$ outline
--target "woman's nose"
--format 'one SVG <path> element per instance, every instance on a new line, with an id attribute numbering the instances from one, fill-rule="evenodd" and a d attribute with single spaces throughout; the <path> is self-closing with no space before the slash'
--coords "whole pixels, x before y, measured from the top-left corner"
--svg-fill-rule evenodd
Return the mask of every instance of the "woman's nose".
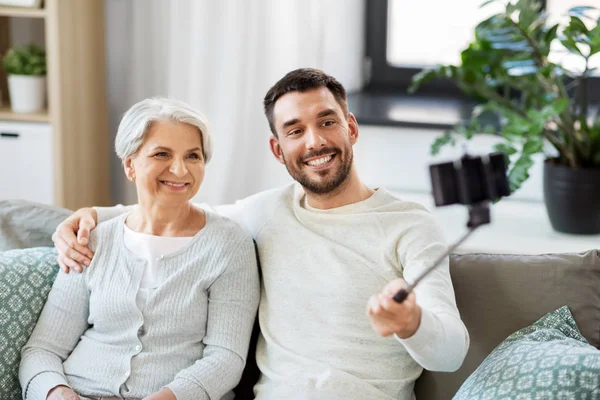
<path id="1" fill-rule="evenodd" d="M 169 171 L 169 172 L 178 177 L 181 177 L 185 176 L 188 172 L 184 161 L 182 160 L 175 160 L 171 165 Z"/>

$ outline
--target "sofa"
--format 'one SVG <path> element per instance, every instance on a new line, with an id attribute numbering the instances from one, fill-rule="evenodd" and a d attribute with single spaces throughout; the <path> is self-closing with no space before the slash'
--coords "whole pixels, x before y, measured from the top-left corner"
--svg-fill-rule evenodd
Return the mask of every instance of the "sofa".
<path id="1" fill-rule="evenodd" d="M 462 318 L 470 333 L 471 343 L 466 359 L 458 371 L 450 373 L 424 371 L 416 383 L 415 390 L 417 399 L 436 400 L 451 399 L 463 383 L 492 351 L 497 346 L 512 333 L 531 324 L 544 315 L 563 306 L 568 306 L 580 332 L 591 346 L 600 349 L 600 250 L 591 248 L 588 252 L 577 254 L 513 255 L 471 254 L 451 255 L 451 274 L 456 294 L 457 303 Z M 51 245 L 51 236 L 57 224 L 69 214 L 67 210 L 19 201 L 0 201 L 0 252 L 10 249 Z M 256 364 L 250 356 L 241 384 L 236 390 L 237 399 L 251 398 L 251 388 L 258 376 Z M 255 340 L 258 332 L 253 335 Z"/>

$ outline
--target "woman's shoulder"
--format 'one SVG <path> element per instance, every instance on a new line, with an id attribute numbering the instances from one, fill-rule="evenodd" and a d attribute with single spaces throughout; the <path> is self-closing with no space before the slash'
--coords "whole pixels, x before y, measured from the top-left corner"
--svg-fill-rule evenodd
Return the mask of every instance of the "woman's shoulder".
<path id="1" fill-rule="evenodd" d="M 111 240 L 115 239 L 117 235 L 118 229 L 122 229 L 124 222 L 126 218 L 127 214 L 124 214 L 106 221 L 99 224 L 90 233 L 89 246 L 92 251 L 96 252 L 98 247 L 103 243 Z"/>

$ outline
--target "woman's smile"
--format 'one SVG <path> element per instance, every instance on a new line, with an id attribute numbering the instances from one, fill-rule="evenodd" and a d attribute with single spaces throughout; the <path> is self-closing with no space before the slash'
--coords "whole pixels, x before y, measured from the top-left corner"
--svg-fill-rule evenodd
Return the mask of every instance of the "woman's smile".
<path id="1" fill-rule="evenodd" d="M 172 181 L 160 180 L 159 182 L 164 186 L 165 186 L 170 190 L 178 192 L 185 191 L 190 186 L 190 182 L 180 182 Z"/>

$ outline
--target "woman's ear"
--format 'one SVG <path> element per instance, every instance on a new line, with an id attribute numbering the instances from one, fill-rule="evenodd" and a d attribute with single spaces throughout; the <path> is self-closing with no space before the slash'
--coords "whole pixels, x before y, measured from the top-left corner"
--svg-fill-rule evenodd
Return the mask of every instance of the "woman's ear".
<path id="1" fill-rule="evenodd" d="M 126 176 L 129 181 L 135 181 L 135 171 L 132 158 L 131 157 L 127 157 L 123 159 L 123 163 L 124 169 Z"/>
<path id="2" fill-rule="evenodd" d="M 285 164 L 285 161 L 278 140 L 275 136 L 271 136 L 269 141 L 271 150 L 273 154 L 276 158 L 281 164 Z"/>

